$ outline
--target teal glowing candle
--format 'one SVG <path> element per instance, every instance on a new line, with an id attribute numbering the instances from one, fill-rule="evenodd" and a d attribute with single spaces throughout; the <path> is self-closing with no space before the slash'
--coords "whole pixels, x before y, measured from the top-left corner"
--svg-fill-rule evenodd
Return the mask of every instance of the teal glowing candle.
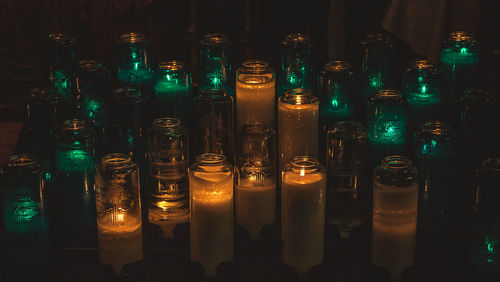
<path id="1" fill-rule="evenodd" d="M 413 62 L 403 75 L 403 94 L 407 99 L 409 110 L 409 122 L 411 125 L 412 130 L 416 130 L 423 122 L 430 120 L 435 120 L 439 114 L 441 98 L 440 79 L 440 74 L 436 66 L 427 60 L 418 60 Z"/>
<path id="2" fill-rule="evenodd" d="M 158 66 L 156 83 L 154 87 L 155 97 L 155 113 L 156 117 L 174 117 L 180 119 L 184 125 L 189 126 L 190 122 L 190 108 L 192 100 L 191 85 L 191 73 L 185 68 L 184 63 L 176 60 L 162 61 Z"/>
<path id="3" fill-rule="evenodd" d="M 439 121 L 430 121 L 423 124 L 415 133 L 414 148 L 415 161 L 419 172 L 419 209 L 417 245 L 419 246 L 417 254 L 420 260 L 425 261 L 432 259 L 432 252 L 436 247 L 443 248 L 449 247 L 449 238 L 452 237 L 452 222 L 455 213 L 454 208 L 455 204 L 452 195 L 457 194 L 456 190 L 458 183 L 455 182 L 457 177 L 456 168 L 456 135 L 449 124 Z"/>
<path id="4" fill-rule="evenodd" d="M 21 154 L 11 156 L 6 165 L 2 170 L 0 176 L 0 187 L 2 191 L 3 219 L 7 244 L 5 256 L 11 263 L 24 267 L 28 265 L 48 263 L 49 258 L 48 225 L 45 211 L 44 194 L 45 192 L 42 166 L 34 155 Z"/>
<path id="5" fill-rule="evenodd" d="M 110 71 L 104 66 L 102 62 L 95 60 L 82 60 L 78 63 L 77 86 L 81 98 L 80 108 L 80 113 L 83 119 L 90 121 L 97 126 L 102 127 L 104 124 L 106 119 L 105 100 L 109 90 Z"/>
<path id="6" fill-rule="evenodd" d="M 141 96 L 152 97 L 153 93 L 154 72 L 153 69 L 154 64 L 152 54 L 150 42 L 144 34 L 136 33 L 127 33 L 122 35 L 117 44 L 117 64 L 118 78 L 122 86 L 126 86 L 135 88 Z"/>
<path id="7" fill-rule="evenodd" d="M 378 162 L 380 158 L 390 154 L 405 153 L 407 138 L 407 107 L 406 102 L 398 91 L 392 90 L 379 90 L 375 96 L 369 99 L 367 106 L 368 137 L 372 151 L 376 155 L 372 157 L 373 161 Z"/>
<path id="8" fill-rule="evenodd" d="M 48 88 L 53 90 L 58 94 L 63 97 L 68 104 L 72 104 L 74 98 L 72 93 L 75 88 L 76 52 L 75 50 L 76 40 L 64 34 L 56 33 L 50 33 L 44 42 L 44 54 L 42 60 L 45 71 L 45 83 L 47 84 Z"/>
<path id="9" fill-rule="evenodd" d="M 295 88 L 301 88 L 314 90 L 313 58 L 313 50 L 311 42 L 306 34 L 298 33 L 294 33 L 286 36 L 284 40 L 281 43 L 281 67 L 278 75 L 279 89 L 279 94 L 280 96 L 288 90 Z"/>
<path id="10" fill-rule="evenodd" d="M 60 223 L 68 227 L 67 234 L 63 235 L 63 246 L 68 247 L 73 247 L 80 246 L 92 243 L 92 237 L 95 241 L 95 233 L 90 233 L 96 226 L 95 203 L 95 194 L 93 186 L 94 178 L 94 157 L 93 138 L 91 130 L 88 124 L 82 120 L 75 119 L 64 121 L 56 135 L 55 154 L 55 158 L 57 173 L 58 202 L 60 214 Z"/>
<path id="11" fill-rule="evenodd" d="M 204 35 L 200 43 L 200 74 L 199 81 L 200 89 L 224 89 L 230 96 L 234 96 L 234 72 L 232 66 L 232 43 L 227 35 L 222 33 L 213 33 Z"/>

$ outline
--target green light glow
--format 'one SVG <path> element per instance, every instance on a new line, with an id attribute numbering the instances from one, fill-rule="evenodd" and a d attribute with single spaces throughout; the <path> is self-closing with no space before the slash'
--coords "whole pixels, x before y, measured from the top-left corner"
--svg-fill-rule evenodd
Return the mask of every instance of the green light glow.
<path id="1" fill-rule="evenodd" d="M 421 89 L 422 94 L 425 94 L 427 90 L 426 85 L 423 85 Z"/>
<path id="2" fill-rule="evenodd" d="M 101 104 L 97 101 L 92 99 L 88 99 L 90 100 L 87 100 L 86 111 L 87 109 L 87 116 L 92 119 L 93 118 L 95 118 L 99 112 L 101 108 Z"/>
<path id="3" fill-rule="evenodd" d="M 423 82 L 423 77 L 419 76 L 421 77 L 418 77 L 418 82 L 421 83 Z"/>
<path id="4" fill-rule="evenodd" d="M 460 53 L 463 54 L 467 54 L 468 51 L 467 48 L 463 47 L 462 49 L 461 47 Z"/>
<path id="5" fill-rule="evenodd" d="M 383 144 L 404 144 L 406 141 L 406 120 L 379 120 L 376 124 L 372 124 L 371 127 L 370 138 L 373 142 Z"/>
<path id="6" fill-rule="evenodd" d="M 496 239 L 486 236 L 484 242 L 485 247 L 486 245 L 487 255 L 487 263 L 493 263 L 496 255 L 496 248 L 498 241 Z"/>
<path id="7" fill-rule="evenodd" d="M 472 52 L 463 46 L 461 49 L 446 49 L 442 50 L 440 55 L 442 63 L 447 66 L 460 65 L 470 65 L 477 64 L 479 60 L 479 55 L 474 52 Z"/>
<path id="8" fill-rule="evenodd" d="M 51 181 L 52 177 L 52 174 L 50 172 L 46 172 L 45 175 L 45 180 L 47 181 Z"/>
<path id="9" fill-rule="evenodd" d="M 134 70 L 137 71 L 138 71 L 139 67 L 139 63 L 137 62 L 135 63 L 134 64 Z"/>
<path id="10" fill-rule="evenodd" d="M 56 152 L 57 159 L 56 161 L 57 165 L 57 169 L 61 171 L 80 171 L 92 169 L 93 165 L 92 159 L 90 155 L 87 151 L 79 149 L 71 150 L 67 150 L 57 149 Z"/>
<path id="11" fill-rule="evenodd" d="M 338 102 L 336 98 L 332 98 L 331 103 L 334 108 L 337 108 L 338 106 Z"/>
<path id="12" fill-rule="evenodd" d="M 136 59 L 137 58 L 137 54 L 135 52 L 131 52 L 133 53 L 131 54 L 133 59 Z"/>

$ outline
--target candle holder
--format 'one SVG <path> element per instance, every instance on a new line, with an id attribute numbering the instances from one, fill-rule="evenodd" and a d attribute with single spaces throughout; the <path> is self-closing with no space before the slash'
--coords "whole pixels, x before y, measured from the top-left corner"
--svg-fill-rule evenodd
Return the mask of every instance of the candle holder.
<path id="1" fill-rule="evenodd" d="M 76 40 L 65 34 L 57 33 L 52 33 L 44 40 L 43 47 L 44 51 L 42 59 L 45 71 L 45 83 L 47 88 L 52 90 L 63 98 L 69 108 L 74 104 L 74 97 L 73 92 L 75 89 L 76 54 Z"/>
<path id="2" fill-rule="evenodd" d="M 55 161 L 57 173 L 56 178 L 58 193 L 58 204 L 60 215 L 60 224 L 66 227 L 64 234 L 60 234 L 62 238 L 64 247 L 81 247 L 84 245 L 91 244 L 96 224 L 95 219 L 94 163 L 94 144 L 91 130 L 87 123 L 82 120 L 74 119 L 64 121 L 56 135 L 55 152 Z"/>
<path id="3" fill-rule="evenodd" d="M 312 43 L 307 35 L 300 33 L 293 33 L 287 35 L 281 43 L 281 66 L 279 76 L 279 96 L 283 95 L 287 90 L 295 88 L 301 88 L 314 90 L 314 72 L 313 68 L 314 62 L 314 55 Z"/>
<path id="4" fill-rule="evenodd" d="M 246 228 L 253 240 L 260 238 L 260 232 L 263 226 L 269 225 L 275 222 L 276 208 L 276 143 L 276 136 L 274 130 L 261 123 L 256 123 L 243 124 L 238 135 L 238 157 L 236 197 L 236 223 Z"/>
<path id="5" fill-rule="evenodd" d="M 109 90 L 110 76 L 109 70 L 105 67 L 101 61 L 95 60 L 80 60 L 78 64 L 77 80 L 76 80 L 78 92 L 81 97 L 79 97 L 82 102 L 81 104 L 80 115 L 82 118 L 91 122 L 97 127 L 104 127 L 107 117 L 105 102 Z"/>
<path id="6" fill-rule="evenodd" d="M 372 157 L 372 161 L 378 162 L 384 157 L 391 154 L 405 153 L 407 140 L 407 106 L 406 102 L 401 96 L 399 92 L 394 90 L 380 90 L 375 96 L 369 99 L 367 106 L 368 137 L 370 144 Z"/>
<path id="7" fill-rule="evenodd" d="M 193 112 L 193 127 L 190 135 L 197 137 L 191 139 L 192 144 L 191 149 L 191 156 L 194 160 L 195 157 L 205 153 L 214 153 L 224 155 L 230 163 L 234 163 L 233 111 L 233 97 L 229 96 L 223 89 L 206 89 L 201 91 L 199 95 L 195 96 L 193 100 L 194 107 Z"/>
<path id="8" fill-rule="evenodd" d="M 96 184 L 96 198 L 97 226 L 100 263 L 112 265 L 115 275 L 121 275 L 122 268 L 125 264 L 135 262 L 143 259 L 142 227 L 141 212 L 139 172 L 137 165 L 133 162 L 131 157 L 125 154 L 117 153 L 105 155 L 97 167 L 97 171 L 95 180 Z"/>
<path id="9" fill-rule="evenodd" d="M 328 222 L 336 225 L 340 233 L 341 239 L 349 239 L 351 231 L 355 228 L 367 222 L 369 215 L 369 204 L 370 194 L 367 186 L 366 171 L 366 164 L 368 143 L 367 132 L 360 122 L 348 121 L 336 123 L 334 127 L 328 131 L 327 138 L 327 169 L 328 173 L 327 186 L 327 218 Z"/>
<path id="10" fill-rule="evenodd" d="M 476 267 L 484 276 L 484 278 L 489 278 L 493 281 L 500 263 L 500 257 L 498 253 L 500 245 L 500 229 L 498 224 L 500 220 L 499 204 L 497 200 L 500 196 L 498 187 L 500 187 L 500 158 L 487 158 L 482 161 L 481 166 L 476 172 L 477 185 L 474 190 L 473 217 L 473 234 L 468 255 L 469 262 Z"/>
<path id="11" fill-rule="evenodd" d="M 287 264 L 293 267 L 299 275 L 303 276 L 314 266 L 323 263 L 324 247 L 325 205 L 325 197 L 326 179 L 325 170 L 316 159 L 306 156 L 297 156 L 285 168 L 282 172 L 282 216 L 281 220 L 282 224 L 282 238 L 283 242 L 282 253 L 282 261 Z"/>
<path id="12" fill-rule="evenodd" d="M 150 42 L 144 34 L 138 33 L 128 33 L 122 34 L 116 45 L 116 49 L 117 75 L 122 87 L 131 87 L 137 89 L 140 96 L 153 97 L 153 91 L 154 75 L 153 66 L 155 65 L 153 61 L 151 46 Z"/>
<path id="13" fill-rule="evenodd" d="M 441 94 L 440 79 L 441 81 L 440 73 L 437 67 L 428 60 L 417 60 L 412 62 L 411 67 L 407 68 L 403 76 L 403 94 L 407 100 L 409 111 L 409 115 L 408 119 L 411 126 L 412 131 L 416 131 L 424 122 L 437 119 L 440 111 Z"/>
<path id="14" fill-rule="evenodd" d="M 282 96 L 278 98 L 278 138 L 279 170 L 283 170 L 285 165 L 294 159 L 293 157 L 299 155 L 308 155 L 314 157 L 318 157 L 318 145 L 319 123 L 318 119 L 319 103 L 318 98 L 314 97 L 310 90 L 296 88 L 288 91 Z"/>
<path id="15" fill-rule="evenodd" d="M 155 111 L 156 117 L 174 117 L 179 119 L 186 125 L 190 125 L 190 112 L 192 99 L 191 88 L 191 73 L 184 66 L 183 62 L 175 60 L 171 60 L 167 61 L 159 62 L 156 78 L 156 82 L 154 87 L 155 97 Z"/>
<path id="16" fill-rule="evenodd" d="M 45 209 L 45 191 L 42 166 L 35 156 L 27 154 L 12 155 L 5 166 L 0 172 L 0 187 L 2 190 L 3 222 L 5 235 L 4 239 L 7 243 L 5 251 L 9 261 L 17 266 L 49 264 L 49 251 L 47 215 Z"/>
<path id="17" fill-rule="evenodd" d="M 161 118 L 153 121 L 153 124 L 149 131 L 147 158 L 149 170 L 148 201 L 148 221 L 161 227 L 165 238 L 174 239 L 173 230 L 177 224 L 183 223 L 188 221 L 189 214 L 188 171 L 189 162 L 188 147 L 188 131 L 183 127 L 178 119 L 170 118 Z"/>
<path id="18" fill-rule="evenodd" d="M 236 77 L 236 113 L 237 129 L 246 123 L 255 121 L 263 123 L 270 127 L 274 127 L 275 109 L 275 75 L 268 63 L 260 60 L 251 60 L 243 63 L 243 66 L 237 70 Z"/>
<path id="19" fill-rule="evenodd" d="M 393 280 L 398 280 L 403 270 L 414 264 L 415 243 L 417 219 L 418 189 L 417 170 L 409 159 L 403 156 L 393 155 L 384 158 L 374 172 L 373 201 L 372 238 L 372 263 L 386 269 L 391 273 Z"/>
<path id="20" fill-rule="evenodd" d="M 198 156 L 195 163 L 190 167 L 189 174 L 190 196 L 190 230 L 191 252 L 191 260 L 195 262 L 199 262 L 203 268 L 205 276 L 215 276 L 217 267 L 220 263 L 233 261 L 234 239 L 233 212 L 233 187 L 234 185 L 232 167 L 223 155 L 209 153 Z"/>
<path id="21" fill-rule="evenodd" d="M 208 89 L 222 89 L 230 96 L 234 96 L 234 71 L 232 67 L 232 49 L 233 45 L 227 34 L 219 33 L 213 33 L 209 34 L 205 34 L 200 42 L 200 75 L 199 82 L 201 90 Z"/>

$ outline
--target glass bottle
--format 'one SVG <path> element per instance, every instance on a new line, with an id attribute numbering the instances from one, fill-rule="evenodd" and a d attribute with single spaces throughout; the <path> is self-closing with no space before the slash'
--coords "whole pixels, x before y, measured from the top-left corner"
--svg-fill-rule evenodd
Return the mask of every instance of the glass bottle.
<path id="1" fill-rule="evenodd" d="M 388 270 L 392 274 L 392 279 L 396 281 L 400 279 L 401 271 L 414 264 L 417 217 L 418 191 L 417 170 L 412 164 L 411 160 L 404 156 L 392 155 L 383 159 L 374 171 L 373 202 L 372 237 L 372 263 Z"/>
<path id="2" fill-rule="evenodd" d="M 139 175 L 139 171 L 137 166 L 129 155 L 118 153 L 104 155 L 97 167 L 95 180 L 96 184 L 96 203 L 99 256 L 101 263 L 111 265 L 114 271 L 115 275 L 121 275 L 122 268 L 125 264 L 137 261 L 142 260 L 143 256 L 142 239 L 142 228 Z"/>
<path id="3" fill-rule="evenodd" d="M 199 95 L 195 96 L 193 100 L 194 107 L 193 112 L 193 125 L 191 134 L 194 138 L 191 139 L 191 155 L 192 159 L 204 153 L 214 153 L 224 155 L 230 163 L 234 163 L 234 146 L 233 123 L 233 97 L 229 96 L 223 89 L 207 89 L 201 91 Z"/>
<path id="4" fill-rule="evenodd" d="M 76 40 L 65 34 L 57 33 L 52 33 L 44 40 L 43 47 L 43 54 L 42 61 L 45 74 L 44 75 L 44 80 L 47 88 L 52 90 L 62 97 L 66 103 L 68 108 L 70 108 L 74 105 L 75 99 L 74 91 L 76 86 L 75 81 L 76 66 L 77 62 L 76 55 Z"/>
<path id="5" fill-rule="evenodd" d="M 224 156 L 218 154 L 208 153 L 198 156 L 194 164 L 190 166 L 189 174 L 190 196 L 190 243 L 191 241 L 190 256 L 192 261 L 198 262 L 202 265 L 205 276 L 215 276 L 217 272 L 217 267 L 220 263 L 233 261 L 234 238 L 233 213 L 233 190 L 234 186 L 233 173 L 233 169 Z"/>
<path id="6" fill-rule="evenodd" d="M 0 172 L 0 186 L 2 193 L 3 221 L 6 246 L 4 253 L 5 258 L 8 258 L 6 272 L 12 267 L 25 269 L 28 266 L 45 264 L 49 263 L 49 248 L 47 215 L 45 211 L 45 191 L 42 165 L 40 164 L 35 156 L 27 154 L 18 154 L 10 157 L 5 165 Z"/>
<path id="7" fill-rule="evenodd" d="M 192 98 L 191 87 L 192 83 L 191 78 L 191 73 L 185 67 L 183 62 L 175 60 L 168 60 L 159 63 L 156 75 L 156 80 L 154 88 L 155 96 L 155 117 L 174 117 L 180 119 L 185 126 L 189 127 L 190 123 Z"/>
<path id="8" fill-rule="evenodd" d="M 415 134 L 414 151 L 415 159 L 419 174 L 419 192 L 418 249 L 421 253 L 427 250 L 440 250 L 447 247 L 449 239 L 452 237 L 453 229 L 453 220 L 455 216 L 455 211 L 456 206 L 455 202 L 460 191 L 457 191 L 456 175 L 456 136 L 450 125 L 441 121 L 430 121 L 423 124 Z M 421 258 L 426 261 L 431 260 L 431 257 Z"/>
<path id="9" fill-rule="evenodd" d="M 177 224 L 183 223 L 188 221 L 189 214 L 188 171 L 189 164 L 188 143 L 188 132 L 181 124 L 180 120 L 173 118 L 160 118 L 153 121 L 153 124 L 148 133 L 147 152 L 147 159 L 149 171 L 148 186 L 148 218 L 149 222 L 160 226 L 163 231 L 164 238 L 174 239 L 173 230 Z"/>
<path id="10" fill-rule="evenodd" d="M 282 216 L 281 220 L 282 224 L 282 262 L 293 267 L 299 275 L 303 276 L 314 266 L 323 263 L 324 247 L 325 207 L 325 201 L 326 179 L 325 170 L 316 159 L 308 156 L 296 156 L 282 171 L 282 208 L 281 212 Z"/>
<path id="11" fill-rule="evenodd" d="M 367 133 L 365 129 L 360 122 L 350 121 L 343 121 L 335 124 L 333 128 L 328 131 L 327 138 L 327 172 L 328 176 L 326 197 L 327 201 L 327 218 L 328 222 L 336 225 L 340 233 L 341 239 L 349 239 L 351 233 L 353 229 L 367 222 L 369 215 L 369 205 L 370 193 L 367 186 L 368 182 L 366 178 L 366 166 L 368 142 Z"/>
<path id="12" fill-rule="evenodd" d="M 473 229 L 469 252 L 469 262 L 476 267 L 483 276 L 494 281 L 495 273 L 497 273 L 500 262 L 499 250 L 500 246 L 500 205 L 498 201 L 500 195 L 498 187 L 500 187 L 500 158 L 487 158 L 482 161 L 480 169 L 476 172 L 477 184 L 474 190 L 473 217 Z"/>
<path id="13" fill-rule="evenodd" d="M 246 228 L 250 235 L 251 239 L 259 239 L 262 227 L 269 225 L 275 222 L 276 214 L 276 135 L 273 129 L 261 123 L 254 122 L 243 125 L 238 134 L 238 151 L 237 174 L 236 199 L 235 203 L 236 207 L 236 223 Z"/>
<path id="14" fill-rule="evenodd" d="M 118 78 L 122 87 L 131 87 L 137 89 L 140 96 L 153 97 L 154 72 L 153 68 L 155 66 L 150 42 L 144 34 L 138 33 L 125 33 L 127 34 L 122 34 L 116 46 L 116 60 Z"/>
<path id="15" fill-rule="evenodd" d="M 96 220 L 95 211 L 94 170 L 94 145 L 92 132 L 88 124 L 82 120 L 74 119 L 64 121 L 56 134 L 55 145 L 55 160 L 57 176 L 56 177 L 58 193 L 59 226 L 65 226 L 64 232 L 59 233 L 63 247 L 83 247 L 94 246 Z"/>
<path id="16" fill-rule="evenodd" d="M 236 115 L 237 129 L 246 123 L 256 121 L 266 124 L 267 126 L 274 127 L 275 121 L 275 99 L 276 95 L 275 90 L 275 74 L 267 62 L 259 60 L 250 60 L 243 63 L 243 66 L 238 69 L 236 75 Z"/>
<path id="17" fill-rule="evenodd" d="M 343 61 L 331 61 L 325 64 L 319 75 L 319 88 L 318 90 L 320 102 L 319 101 L 320 109 L 320 161 L 322 161 L 326 155 L 325 149 L 326 133 L 336 122 L 353 119 L 355 111 L 355 97 L 357 90 L 357 82 L 352 70 L 350 63 Z"/>
<path id="18" fill-rule="evenodd" d="M 232 66 L 232 43 L 227 34 L 221 33 L 211 33 L 209 34 L 205 34 L 200 42 L 200 71 L 199 84 L 200 90 L 209 89 L 223 89 L 230 96 L 234 96 L 234 72 Z"/>
<path id="19" fill-rule="evenodd" d="M 283 95 L 287 90 L 295 88 L 301 88 L 314 90 L 314 72 L 313 68 L 314 62 L 313 63 L 314 57 L 312 45 L 307 35 L 300 33 L 293 33 L 287 35 L 283 41 L 281 41 L 281 66 L 279 76 L 279 96 Z"/>
<path id="20" fill-rule="evenodd" d="M 279 171 L 283 170 L 286 164 L 293 160 L 294 157 L 300 155 L 308 155 L 316 158 L 318 155 L 318 145 L 319 123 L 318 119 L 319 103 L 318 98 L 313 96 L 311 91 L 299 88 L 289 90 L 282 96 L 278 98 L 278 143 L 279 165 Z"/>
<path id="21" fill-rule="evenodd" d="M 405 70 L 402 81 L 403 93 L 408 103 L 409 113 L 408 119 L 412 131 L 416 131 L 424 122 L 437 119 L 440 113 L 441 93 L 441 77 L 438 68 L 431 62 L 427 60 L 417 60 L 412 62 L 410 67 Z"/>
<path id="22" fill-rule="evenodd" d="M 378 162 L 387 155 L 401 153 L 405 153 L 407 140 L 407 106 L 406 102 L 399 91 L 385 89 L 378 91 L 376 95 L 369 99 L 367 106 L 367 121 L 368 139 L 370 143 L 371 156 L 372 161 Z"/>

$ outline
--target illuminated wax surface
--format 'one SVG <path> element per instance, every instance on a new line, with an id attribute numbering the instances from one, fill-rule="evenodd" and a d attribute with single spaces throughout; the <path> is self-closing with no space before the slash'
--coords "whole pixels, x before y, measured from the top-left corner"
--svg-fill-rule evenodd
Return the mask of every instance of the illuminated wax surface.
<path id="1" fill-rule="evenodd" d="M 334 85 L 330 90 L 330 95 L 325 103 L 320 103 L 320 114 L 324 116 L 335 117 L 347 117 L 353 115 L 353 109 L 351 104 L 352 102 L 350 96 L 349 98 L 350 93 L 348 88 L 337 85 Z"/>
<path id="2" fill-rule="evenodd" d="M 460 47 L 456 49 L 449 48 L 441 50 L 441 62 L 445 65 L 473 65 L 478 63 L 479 59 L 478 54 L 466 47 Z"/>
<path id="3" fill-rule="evenodd" d="M 77 149 L 65 148 L 61 146 L 56 146 L 56 157 L 57 169 L 60 171 L 75 171 L 93 170 L 93 159 L 91 155 L 87 150 Z"/>

